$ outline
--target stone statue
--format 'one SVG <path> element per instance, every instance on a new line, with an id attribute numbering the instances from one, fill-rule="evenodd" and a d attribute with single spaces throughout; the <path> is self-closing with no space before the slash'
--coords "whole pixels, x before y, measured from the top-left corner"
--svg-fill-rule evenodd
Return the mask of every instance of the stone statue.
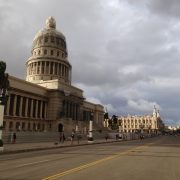
<path id="1" fill-rule="evenodd" d="M 1 104 L 5 105 L 7 101 L 8 95 L 9 84 L 8 75 L 9 74 L 5 73 L 6 69 L 6 63 L 2 61 L 0 61 L 0 104 Z"/>
<path id="2" fill-rule="evenodd" d="M 49 29 L 53 28 L 54 30 L 56 27 L 56 23 L 55 19 L 51 16 L 46 20 L 46 28 Z"/>

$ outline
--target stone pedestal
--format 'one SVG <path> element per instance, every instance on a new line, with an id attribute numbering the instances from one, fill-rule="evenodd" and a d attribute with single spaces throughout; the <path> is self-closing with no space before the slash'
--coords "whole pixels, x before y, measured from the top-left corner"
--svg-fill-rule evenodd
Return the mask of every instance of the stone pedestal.
<path id="1" fill-rule="evenodd" d="M 3 124 L 4 110 L 4 105 L 0 105 L 0 140 L 1 142 L 2 141 L 2 130 Z M 3 151 L 4 148 L 3 145 L 2 146 L 0 141 L 0 147 L 0 151 Z"/>
<path id="2" fill-rule="evenodd" d="M 93 142 L 93 136 L 92 132 L 93 128 L 93 121 L 91 119 L 89 122 L 89 133 L 88 142 Z"/>

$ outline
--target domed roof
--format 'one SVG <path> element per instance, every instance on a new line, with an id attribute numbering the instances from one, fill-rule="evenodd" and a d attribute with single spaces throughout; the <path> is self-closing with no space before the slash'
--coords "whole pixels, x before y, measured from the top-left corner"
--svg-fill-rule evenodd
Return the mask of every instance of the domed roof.
<path id="1" fill-rule="evenodd" d="M 34 47 L 40 44 L 38 43 L 42 41 L 40 40 L 44 37 L 52 36 L 56 38 L 58 38 L 64 40 L 64 42 L 66 41 L 65 38 L 64 34 L 59 31 L 56 30 L 56 23 L 55 19 L 51 16 L 47 18 L 45 27 L 36 34 L 33 40 L 33 48 L 36 48 Z"/>

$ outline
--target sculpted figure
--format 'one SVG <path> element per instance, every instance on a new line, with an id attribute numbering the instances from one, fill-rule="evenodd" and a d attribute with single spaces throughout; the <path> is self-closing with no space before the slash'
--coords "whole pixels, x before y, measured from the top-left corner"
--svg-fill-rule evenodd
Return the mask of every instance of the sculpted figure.
<path id="1" fill-rule="evenodd" d="M 9 90 L 9 85 L 8 74 L 5 73 L 6 69 L 6 63 L 2 61 L 0 61 L 0 97 L 1 103 L 5 104 L 7 100 L 8 95 L 7 94 L 8 88 Z"/>
<path id="2" fill-rule="evenodd" d="M 48 29 L 52 28 L 56 28 L 56 22 L 54 18 L 50 16 L 46 21 L 46 28 Z"/>

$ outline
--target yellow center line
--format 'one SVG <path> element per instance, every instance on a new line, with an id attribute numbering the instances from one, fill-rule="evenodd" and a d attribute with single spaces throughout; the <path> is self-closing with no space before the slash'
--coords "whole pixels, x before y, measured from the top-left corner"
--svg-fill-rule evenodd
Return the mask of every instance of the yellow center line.
<path id="1" fill-rule="evenodd" d="M 127 155 L 129 153 L 133 150 L 143 149 L 146 148 L 151 145 L 155 143 L 149 143 L 149 144 L 141 146 L 136 147 L 120 153 L 104 158 L 90 163 L 82 165 L 72 169 L 67 170 L 63 172 L 50 176 L 42 179 L 43 180 L 53 180 L 72 173 L 74 172 L 77 172 L 81 170 L 85 169 L 89 167 L 91 167 L 100 163 L 110 160 L 123 155 Z"/>

